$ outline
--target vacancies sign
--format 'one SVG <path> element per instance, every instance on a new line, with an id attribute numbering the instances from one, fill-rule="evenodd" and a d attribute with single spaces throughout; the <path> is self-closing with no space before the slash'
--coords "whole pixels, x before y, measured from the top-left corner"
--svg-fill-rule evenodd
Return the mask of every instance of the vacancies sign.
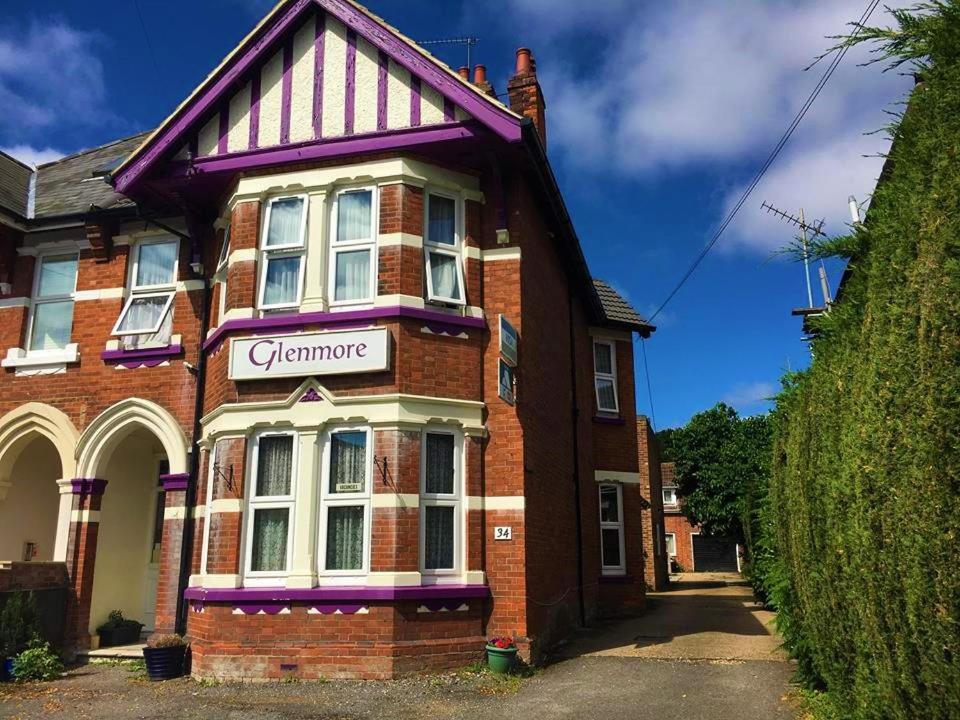
<path id="1" fill-rule="evenodd" d="M 229 377 L 234 380 L 249 380 L 383 371 L 389 368 L 390 348 L 390 335 L 387 328 L 280 335 L 231 339 Z"/>

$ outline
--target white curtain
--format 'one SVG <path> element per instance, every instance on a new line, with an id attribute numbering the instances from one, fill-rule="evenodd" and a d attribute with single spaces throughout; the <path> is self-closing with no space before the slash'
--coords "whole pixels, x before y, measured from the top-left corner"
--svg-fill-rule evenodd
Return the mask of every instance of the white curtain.
<path id="1" fill-rule="evenodd" d="M 142 330 L 152 330 L 158 323 L 169 298 L 168 294 L 158 296 L 134 297 L 131 301 L 122 323 L 118 329 L 123 332 Z"/>
<path id="2" fill-rule="evenodd" d="M 254 509 L 254 519 L 253 542 L 251 561 L 251 571 L 285 571 L 286 565 L 289 513 L 287 508 Z"/>
<path id="3" fill-rule="evenodd" d="M 366 432 L 342 432 L 331 435 L 330 481 L 329 492 L 333 493 L 342 492 L 337 489 L 338 485 L 359 485 L 359 488 L 349 490 L 349 492 L 361 492 L 365 491 L 366 457 Z"/>
<path id="4" fill-rule="evenodd" d="M 293 435 L 261 436 L 258 446 L 257 484 L 256 493 L 257 497 L 280 496 L 286 496 L 290 494 L 291 482 L 291 474 L 294 440 Z"/>
<path id="5" fill-rule="evenodd" d="M 596 383 L 598 402 L 598 408 L 602 410 L 616 411 L 617 407 L 615 390 L 613 381 L 608 379 L 597 378 Z"/>
<path id="6" fill-rule="evenodd" d="M 362 300 L 370 297 L 370 251 L 365 249 L 356 251 L 340 252 L 336 254 L 335 288 L 335 301 Z"/>
<path id="7" fill-rule="evenodd" d="M 430 269 L 434 296 L 457 300 L 461 299 L 458 267 L 456 258 L 450 255 L 430 252 Z"/>
<path id="8" fill-rule="evenodd" d="M 371 191 L 345 192 L 338 197 L 337 241 L 342 242 L 371 239 L 372 199 Z"/>
<path id="9" fill-rule="evenodd" d="M 31 336 L 30 350 L 41 350 L 62 349 L 70 340 L 74 304 L 72 300 L 58 302 L 50 302 L 37 304 L 34 309 L 34 324 Z"/>
<path id="10" fill-rule="evenodd" d="M 299 198 L 285 198 L 271 202 L 270 208 L 270 219 L 266 242 L 267 247 L 273 246 L 299 244 L 302 222 L 303 200 Z"/>
<path id="11" fill-rule="evenodd" d="M 136 283 L 137 287 L 171 284 L 175 281 L 174 268 L 176 262 L 177 242 L 143 244 L 139 246 Z"/>
<path id="12" fill-rule="evenodd" d="M 130 335 L 122 336 L 121 341 L 123 349 L 131 350 L 145 348 L 167 347 L 170 343 L 172 335 L 172 312 L 168 310 L 163 319 L 157 332 L 151 334 L 147 333 L 138 335 Z M 150 318 L 145 318 L 144 321 L 149 320 L 155 324 L 156 320 L 155 315 Z M 135 309 L 132 306 L 130 313 Z"/>
<path id="13" fill-rule="evenodd" d="M 601 343 L 594 344 L 595 366 L 596 373 L 612 374 L 612 363 L 611 348 L 609 345 Z"/>
<path id="14" fill-rule="evenodd" d="M 454 494 L 454 436 L 447 434 L 427 434 L 425 450 L 425 486 L 424 491 L 429 494 Z"/>
<path id="15" fill-rule="evenodd" d="M 267 265 L 263 301 L 265 305 L 275 305 L 296 302 L 300 283 L 300 274 L 301 258 L 299 255 L 290 257 L 267 257 Z"/>
<path id="16" fill-rule="evenodd" d="M 443 244 L 452 245 L 456 244 L 455 217 L 455 200 L 431 194 L 429 201 L 428 234 L 427 238 L 429 242 Z"/>
<path id="17" fill-rule="evenodd" d="M 326 569 L 331 570 L 360 570 L 363 566 L 364 510 L 363 506 L 335 506 L 329 508 L 326 553 Z"/>
<path id="18" fill-rule="evenodd" d="M 454 565 L 454 518 L 455 508 L 451 506 L 426 506 L 424 516 L 425 523 L 424 538 L 424 565 L 426 569 L 452 569 Z"/>

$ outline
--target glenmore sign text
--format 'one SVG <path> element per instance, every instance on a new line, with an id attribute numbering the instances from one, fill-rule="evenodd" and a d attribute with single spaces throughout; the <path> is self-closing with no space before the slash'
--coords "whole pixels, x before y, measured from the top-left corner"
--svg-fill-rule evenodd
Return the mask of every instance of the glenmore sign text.
<path id="1" fill-rule="evenodd" d="M 245 380 L 284 377 L 374 372 L 389 369 L 390 335 L 386 328 L 367 329 L 245 338 L 235 338 L 231 341 L 229 378 L 236 380 Z"/>

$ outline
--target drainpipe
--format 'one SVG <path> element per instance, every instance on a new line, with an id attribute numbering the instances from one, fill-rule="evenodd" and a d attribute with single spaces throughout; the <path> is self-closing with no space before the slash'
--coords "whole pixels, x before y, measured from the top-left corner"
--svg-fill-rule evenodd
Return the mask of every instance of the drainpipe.
<path id="1" fill-rule="evenodd" d="M 584 585 L 582 512 L 580 486 L 579 409 L 577 383 L 576 352 L 573 304 L 574 298 L 571 292 L 568 296 L 568 311 L 570 354 L 570 363 L 572 398 L 571 404 L 572 426 L 572 439 L 574 498 L 576 514 L 575 532 L 576 536 L 577 570 L 577 579 L 580 622 L 582 627 L 586 626 Z"/>

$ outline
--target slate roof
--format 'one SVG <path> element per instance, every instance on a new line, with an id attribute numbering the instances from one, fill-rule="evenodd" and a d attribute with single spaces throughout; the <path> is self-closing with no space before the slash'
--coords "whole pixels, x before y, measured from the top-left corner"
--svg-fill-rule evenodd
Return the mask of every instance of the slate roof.
<path id="1" fill-rule="evenodd" d="M 84 213 L 93 205 L 106 209 L 135 205 L 132 201 L 116 193 L 106 180 L 105 174 L 111 171 L 140 144 L 149 133 L 143 133 L 112 142 L 38 167 L 35 202 L 35 220 Z"/>
<path id="2" fill-rule="evenodd" d="M 594 278 L 593 284 L 601 305 L 605 318 L 609 323 L 626 326 L 639 331 L 648 333 L 655 328 L 645 321 L 631 305 L 605 281 Z"/>
<path id="3" fill-rule="evenodd" d="M 29 187 L 33 169 L 5 153 L 0 152 L 0 208 L 7 210 L 22 218 L 27 216 Z"/>

